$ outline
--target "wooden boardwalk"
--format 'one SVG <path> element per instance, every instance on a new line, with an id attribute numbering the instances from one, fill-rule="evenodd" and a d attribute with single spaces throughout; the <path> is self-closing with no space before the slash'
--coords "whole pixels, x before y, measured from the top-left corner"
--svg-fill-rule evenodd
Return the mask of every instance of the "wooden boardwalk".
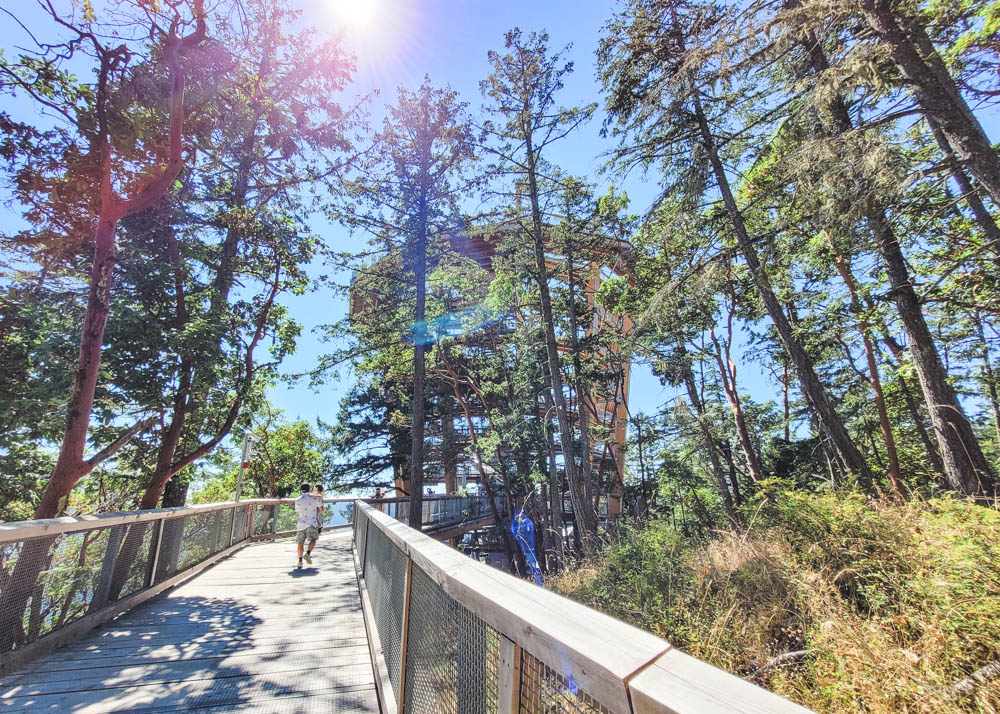
<path id="1" fill-rule="evenodd" d="M 272 543 L 250 545 L 182 585 L 90 633 L 85 639 L 29 664 L 25 669 L 0 681 L 0 712 L 59 710 L 73 712 L 151 711 L 248 712 L 287 714 L 322 712 L 379 712 L 351 548 L 351 531 L 322 536 L 313 556 L 314 566 L 295 571 L 295 543 L 287 539 Z"/>

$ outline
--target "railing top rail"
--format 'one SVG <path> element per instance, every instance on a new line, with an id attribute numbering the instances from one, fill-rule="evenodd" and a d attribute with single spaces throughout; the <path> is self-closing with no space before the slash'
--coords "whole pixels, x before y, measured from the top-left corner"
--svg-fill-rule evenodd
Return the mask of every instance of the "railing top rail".
<path id="1" fill-rule="evenodd" d="M 671 648 L 669 643 L 608 616 L 473 560 L 362 503 L 355 507 L 364 511 L 369 520 L 450 596 L 472 613 L 560 673 L 571 675 L 578 686 L 618 711 L 627 709 L 623 681 Z"/>
<path id="2" fill-rule="evenodd" d="M 472 494 L 464 496 L 452 495 L 435 494 L 433 495 L 422 495 L 423 502 L 432 501 L 461 500 L 484 500 L 487 498 L 485 494 Z M 403 502 L 411 501 L 411 497 L 388 497 L 380 499 L 372 498 L 350 499 L 353 500 L 361 500 L 369 504 L 373 504 Z"/>
<path id="3" fill-rule="evenodd" d="M 475 561 L 359 501 L 355 507 L 381 532 L 460 605 L 614 711 L 633 711 L 631 697 L 644 699 L 643 711 L 723 711 L 712 705 L 718 696 L 729 696 L 748 707 L 734 710 L 785 713 L 808 711 L 791 702 L 672 648 L 667 641 L 557 594 Z M 681 709 L 664 709 L 658 705 L 665 700 L 685 704 Z M 691 704 L 700 701 L 706 705 L 701 709 Z"/>
<path id="4" fill-rule="evenodd" d="M 127 524 L 133 524 L 182 517 L 193 514 L 253 505 L 294 504 L 295 498 L 263 498 L 166 508 L 128 511 L 10 522 L 0 522 L 0 544 L 81 531 Z M 353 503 L 357 501 L 356 497 L 323 498 L 324 504 L 337 503 Z M 455 496 L 424 496 L 424 500 L 443 500 L 464 498 Z M 370 500 L 376 503 L 407 502 L 409 498 Z"/>

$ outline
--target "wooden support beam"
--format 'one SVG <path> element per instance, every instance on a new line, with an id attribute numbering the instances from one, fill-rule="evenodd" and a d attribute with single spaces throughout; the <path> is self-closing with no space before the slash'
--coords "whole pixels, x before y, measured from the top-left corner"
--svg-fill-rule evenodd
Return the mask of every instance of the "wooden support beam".
<path id="1" fill-rule="evenodd" d="M 150 542 L 149 565 L 146 575 L 145 583 L 145 587 L 149 587 L 153 585 L 155 581 L 162 539 L 164 525 L 164 521 L 160 520 L 155 523 L 155 531 L 152 536 Z"/>
<path id="2" fill-rule="evenodd" d="M 498 683 L 498 714 L 518 714 L 520 710 L 520 692 L 521 666 L 522 652 L 520 646 L 505 636 L 501 635 L 500 641 Z"/>

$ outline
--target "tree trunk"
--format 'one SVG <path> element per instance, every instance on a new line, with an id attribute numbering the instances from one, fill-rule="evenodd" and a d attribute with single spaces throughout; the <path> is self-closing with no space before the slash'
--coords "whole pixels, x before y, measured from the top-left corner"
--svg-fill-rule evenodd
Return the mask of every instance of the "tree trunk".
<path id="1" fill-rule="evenodd" d="M 944 478 L 944 467 L 937 449 L 927 430 L 920 408 L 907 381 L 903 376 L 899 374 L 898 379 L 899 388 L 925 451 L 934 471 L 939 477 Z"/>
<path id="2" fill-rule="evenodd" d="M 784 440 L 790 443 L 790 410 L 789 387 L 789 372 L 787 363 L 782 364 L 782 389 L 783 405 L 784 427 Z"/>
<path id="3" fill-rule="evenodd" d="M 729 479 L 732 488 L 734 504 L 739 508 L 742 504 L 742 498 L 740 488 L 738 482 L 738 475 L 730 444 L 727 440 L 719 440 L 719 448 L 728 467 Z"/>
<path id="4" fill-rule="evenodd" d="M 864 315 L 864 311 L 857 294 L 856 284 L 846 259 L 835 251 L 835 263 L 849 294 L 851 302 L 851 310 L 856 316 L 858 320 L 868 367 L 869 382 L 873 391 L 883 442 L 887 456 L 887 475 L 897 496 L 901 499 L 905 497 L 901 476 L 895 439 L 891 427 L 885 401 L 874 348 L 871 337 L 871 327 Z"/>
<path id="5" fill-rule="evenodd" d="M 910 280 L 905 262 L 894 235 L 885 224 L 875 225 L 880 251 L 884 258 L 898 311 L 909 340 L 909 348 L 929 411 L 937 440 L 946 478 L 950 487 L 963 494 L 980 495 L 992 492 L 994 480 L 993 475 L 969 422 L 947 378 L 947 374 L 926 324 L 918 298 Z"/>
<path id="6" fill-rule="evenodd" d="M 727 517 L 734 528 L 740 524 L 740 519 L 734 507 L 733 500 L 715 447 L 714 438 L 707 424 L 704 405 L 697 390 L 693 372 L 689 364 L 685 364 L 684 371 L 684 381 L 689 398 L 696 414 L 703 442 L 703 446 L 710 461 L 712 469 Z"/>
<path id="7" fill-rule="evenodd" d="M 184 164 L 183 143 L 185 77 L 180 60 L 183 50 L 203 42 L 206 35 L 205 15 L 202 0 L 194 0 L 195 31 L 185 37 L 178 37 L 171 30 L 163 45 L 163 56 L 170 78 L 168 145 L 167 163 L 129 199 L 121 199 L 114 194 L 111 172 L 111 143 L 107 117 L 110 87 L 108 56 L 102 55 L 98 85 L 95 93 L 97 126 L 97 138 L 93 140 L 90 154 L 101 163 L 98 190 L 101 205 L 95 228 L 93 265 L 91 269 L 88 299 L 73 390 L 68 405 L 65 431 L 57 462 L 35 514 L 36 519 L 54 517 L 64 508 L 75 483 L 92 469 L 96 463 L 82 460 L 100 365 L 103 337 L 110 308 L 110 297 L 115 259 L 115 233 L 119 219 L 147 209 L 167 193 Z M 9 606 L 5 596 L 0 605 Z M 11 612 L 6 606 L 0 612 Z"/>
<path id="8" fill-rule="evenodd" d="M 956 154 L 989 193 L 995 203 L 1000 204 L 1000 161 L 981 125 L 975 117 L 922 27 L 913 19 L 905 29 L 894 12 L 894 5 L 888 0 L 862 0 L 861 7 L 869 24 L 889 51 L 890 56 L 910 85 L 918 105 L 923 113 L 934 120 Z"/>
<path id="9" fill-rule="evenodd" d="M 518 572 L 518 550 L 512 534 L 507 527 L 507 525 L 496 507 L 493 491 L 483 464 L 481 451 L 478 442 L 478 436 L 467 401 L 463 397 L 459 389 L 457 376 L 453 376 L 452 385 L 456 399 L 465 416 L 480 481 L 486 493 L 494 520 L 501 533 L 502 540 L 513 570 Z M 420 529 L 420 525 L 412 526 L 412 499 L 411 501 L 411 526 Z"/>
<path id="10" fill-rule="evenodd" d="M 76 482 L 91 470 L 83 458 L 88 435 L 89 422 L 100 368 L 103 338 L 109 314 L 115 257 L 115 233 L 118 220 L 101 216 L 95 232 L 95 251 L 90 277 L 90 286 L 73 389 L 68 406 L 65 430 L 57 462 L 35 514 L 36 519 L 56 517 L 64 510 L 70 493 Z"/>
<path id="11" fill-rule="evenodd" d="M 984 379 L 990 399 L 991 410 L 994 420 L 994 426 L 998 448 L 1000 448 L 1000 400 L 998 400 L 998 393 L 995 376 L 989 352 L 989 346 L 986 340 L 981 316 L 977 310 L 974 314 L 974 321 L 981 344 L 981 349 L 983 364 Z"/>
<path id="12" fill-rule="evenodd" d="M 416 287 L 416 295 L 413 332 L 414 346 L 413 364 L 414 378 L 412 397 L 412 434 L 410 471 L 411 503 L 408 525 L 420 531 L 422 524 L 421 519 L 423 495 L 425 408 L 425 359 L 427 339 L 426 314 L 426 266 L 427 214 L 426 191 L 422 191 L 418 205 L 417 228 L 414 249 L 414 271 Z"/>
<path id="13" fill-rule="evenodd" d="M 581 459 L 580 464 L 582 481 L 584 485 L 584 498 L 589 502 L 594 501 L 593 486 L 592 450 L 589 431 L 590 422 L 589 395 L 589 386 L 583 374 L 578 335 L 578 326 L 576 310 L 575 259 L 572 243 L 573 238 L 569 238 L 567 243 L 568 289 L 569 303 L 568 307 L 570 327 L 570 344 L 572 355 L 577 406 L 577 415 L 579 427 Z M 600 491 L 600 480 L 596 490 Z"/>
<path id="14" fill-rule="evenodd" d="M 545 418 L 542 425 L 546 445 L 548 468 L 550 507 L 551 519 L 554 527 L 558 544 L 558 555 L 560 567 L 566 562 L 565 553 L 565 524 L 563 518 L 563 492 L 557 466 L 554 443 L 549 425 L 548 414 L 553 405 L 550 395 L 547 391 L 544 395 Z"/>
<path id="15" fill-rule="evenodd" d="M 546 267 L 542 219 L 538 199 L 538 191 L 535 162 L 537 158 L 529 135 L 526 144 L 535 264 L 542 312 L 542 318 L 551 387 L 560 435 L 560 443 L 562 448 L 571 501 L 584 555 L 589 556 L 597 551 L 597 517 L 592 505 L 586 497 L 577 467 L 574 443 L 574 433 L 570 419 L 563 389 L 558 348 L 555 336 L 554 322 L 548 283 L 548 271 Z"/>
<path id="16" fill-rule="evenodd" d="M 764 478 L 757 454 L 752 442 L 736 386 L 736 375 L 735 366 L 729 354 L 729 344 L 728 340 L 724 351 L 714 331 L 714 327 L 709 327 L 709 333 L 715 348 L 714 357 L 719 370 L 724 393 L 733 416 L 738 438 L 746 460 L 751 480 L 755 483 L 761 482 Z"/>
<path id="17" fill-rule="evenodd" d="M 35 513 L 36 519 L 57 517 L 65 510 L 73 485 L 91 469 L 83 457 L 99 371 L 104 333 L 110 309 L 110 298 L 115 258 L 115 232 L 118 220 L 102 216 L 98 221 L 95 233 L 95 253 L 90 278 L 90 286 L 73 389 L 68 406 L 65 431 L 57 462 Z M 21 618 L 28 601 L 35 589 L 37 578 L 42 571 L 54 538 L 46 538 L 25 543 L 12 573 L 9 585 L 0 597 L 0 654 L 14 648 L 17 634 L 22 631 Z"/>
<path id="18" fill-rule="evenodd" d="M 978 190 L 974 186 L 958 161 L 950 144 L 934 118 L 927 115 L 926 119 L 947 163 L 952 164 L 952 175 L 955 180 L 964 199 L 983 232 L 989 246 L 994 253 L 1000 252 L 1000 229 L 984 204 Z"/>
<path id="19" fill-rule="evenodd" d="M 894 301 L 909 342 L 910 351 L 935 432 L 945 476 L 950 488 L 967 495 L 983 495 L 994 490 L 994 477 L 968 420 L 947 378 L 947 374 L 923 315 L 921 305 L 909 275 L 909 270 L 894 232 L 883 210 L 867 198 L 868 204 L 862 208 L 877 242 L 878 251 L 885 265 Z M 842 97 L 836 96 L 827 105 L 837 134 L 843 134 L 853 129 L 853 124 Z M 815 38 L 809 38 L 807 46 L 811 66 L 817 73 L 829 68 L 827 58 Z M 895 21 L 880 0 L 863 0 L 868 16 L 878 8 L 886 31 L 892 34 Z M 906 43 L 899 45 L 900 52 L 910 51 L 919 60 L 915 50 L 906 38 Z M 953 139 L 941 124 L 950 144 Z M 995 164 L 997 157 L 986 144 Z M 925 71 L 931 71 L 920 61 Z"/>
<path id="20" fill-rule="evenodd" d="M 743 216 L 736 203 L 710 128 L 699 99 L 695 96 L 692 102 L 702 137 L 702 143 L 710 162 L 732 226 L 748 269 L 762 299 L 764 306 L 799 377 L 803 395 L 818 420 L 821 429 L 827 436 L 839 459 L 847 470 L 866 484 L 871 482 L 871 475 L 864 458 L 851 439 L 843 422 L 831 403 L 806 351 L 797 339 L 765 272 L 760 263 L 759 257 L 747 230 Z"/>
<path id="21" fill-rule="evenodd" d="M 647 472 L 644 455 L 643 446 L 642 422 L 638 419 L 635 420 L 637 450 L 640 469 L 640 491 L 636 500 L 635 515 L 636 521 L 641 524 L 647 520 L 649 515 L 649 508 L 647 490 Z"/>

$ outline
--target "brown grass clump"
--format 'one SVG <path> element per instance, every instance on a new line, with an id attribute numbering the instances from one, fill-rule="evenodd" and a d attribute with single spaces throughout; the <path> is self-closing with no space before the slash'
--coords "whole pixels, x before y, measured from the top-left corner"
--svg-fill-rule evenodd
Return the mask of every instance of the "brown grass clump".
<path id="1" fill-rule="evenodd" d="M 790 492 L 761 508 L 746 533 L 721 533 L 706 543 L 687 543 L 662 522 L 624 533 L 597 559 L 553 581 L 552 588 L 663 637 L 692 654 L 821 712 L 1000 712 L 1000 677 L 957 693 L 955 685 L 1000 657 L 1000 512 L 949 499 L 895 505 L 872 503 L 851 495 L 815 495 Z M 775 664 L 774 657 L 806 651 Z"/>

